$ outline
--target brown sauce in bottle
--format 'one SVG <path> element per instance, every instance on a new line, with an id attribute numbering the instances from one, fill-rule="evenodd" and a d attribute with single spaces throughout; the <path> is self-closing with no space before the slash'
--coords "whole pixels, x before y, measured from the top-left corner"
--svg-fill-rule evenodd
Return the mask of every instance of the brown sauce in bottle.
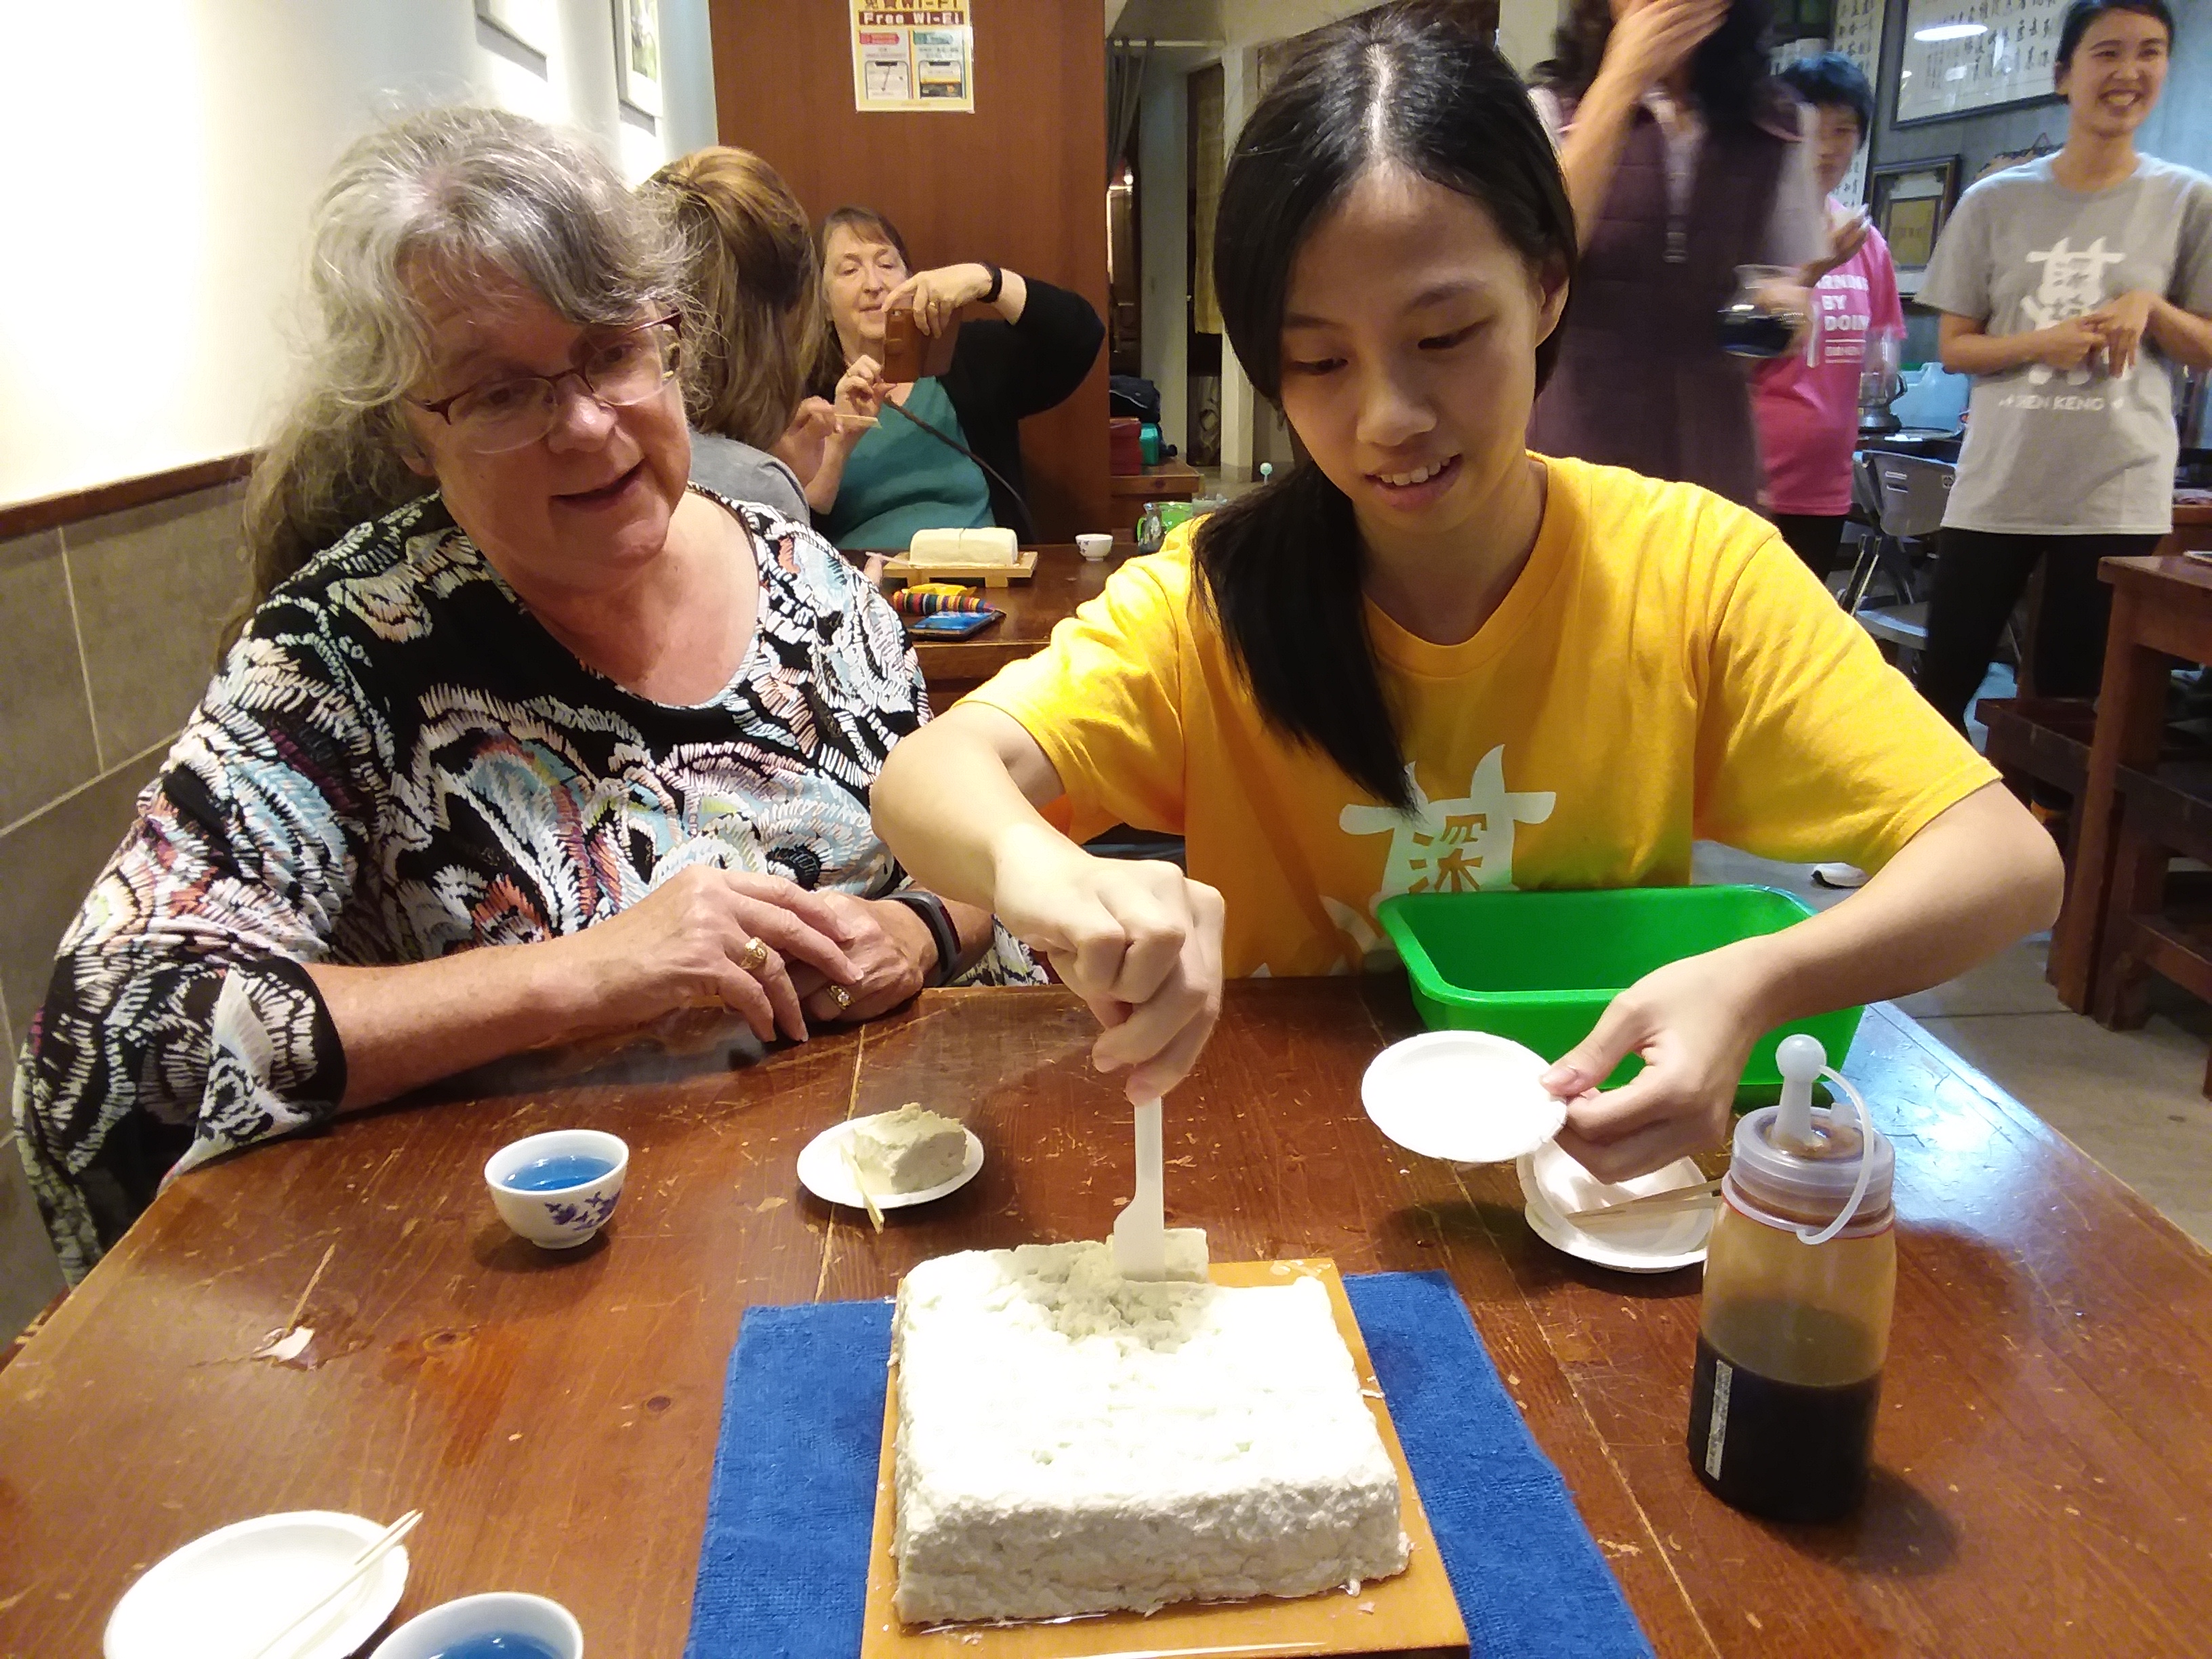
<path id="1" fill-rule="evenodd" d="M 1738 1364 L 1701 1334 L 1697 1349 L 1688 1436 L 1690 1459 L 1701 1480 L 1731 1507 L 1784 1522 L 1832 1520 L 1852 1511 L 1863 1498 L 1869 1471 L 1881 1380 L 1879 1369 L 1855 1381 L 1817 1385 L 1783 1381 Z M 1814 1351 L 1841 1355 L 1864 1350 L 1868 1334 L 1853 1322 L 1822 1310 L 1776 1304 L 1747 1304 L 1735 1310 L 1739 1330 L 1768 1322 L 1786 1325 L 1796 1340 Z"/>

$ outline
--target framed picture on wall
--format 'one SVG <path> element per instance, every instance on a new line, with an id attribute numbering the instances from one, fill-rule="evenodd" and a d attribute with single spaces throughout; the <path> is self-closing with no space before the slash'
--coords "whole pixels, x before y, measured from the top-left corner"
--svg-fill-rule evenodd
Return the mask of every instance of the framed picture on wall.
<path id="1" fill-rule="evenodd" d="M 1869 202 L 1874 223 L 1889 246 L 1901 295 L 1915 294 L 1959 192 L 1960 156 L 1888 164 L 1872 169 Z"/>
<path id="2" fill-rule="evenodd" d="M 2066 0 L 1907 0 L 1907 19 L 1894 102 L 1895 123 L 1900 126 L 2050 99 L 2054 95 L 2056 51 Z"/>
<path id="3" fill-rule="evenodd" d="M 617 93 L 622 103 L 641 114 L 657 117 L 662 112 L 660 57 L 661 49 L 657 0 L 612 0 Z"/>
<path id="4" fill-rule="evenodd" d="M 517 43 L 544 58 L 550 58 L 557 32 L 556 0 L 475 0 L 475 13 L 478 19 Z"/>

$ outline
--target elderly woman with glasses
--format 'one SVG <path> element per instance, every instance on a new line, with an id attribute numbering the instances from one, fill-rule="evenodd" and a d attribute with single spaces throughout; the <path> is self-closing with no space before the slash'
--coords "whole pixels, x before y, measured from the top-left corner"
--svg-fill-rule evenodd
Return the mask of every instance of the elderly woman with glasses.
<path id="1" fill-rule="evenodd" d="M 660 220 L 583 143 L 501 112 L 456 109 L 421 115 L 361 143 L 341 162 L 317 210 L 312 265 L 319 328 L 304 394 L 258 468 L 247 514 L 260 599 L 64 941 L 17 1071 L 14 1110 L 33 1188 L 70 1276 L 80 1277 L 168 1176 L 220 1154 L 529 1049 L 718 1023 L 744 1046 L 886 1011 L 949 976 L 1027 976 L 1027 963 L 982 912 L 911 889 L 868 824 L 868 790 L 890 746 L 929 716 L 915 662 L 888 606 L 824 542 L 777 514 L 687 488 L 679 251 Z"/>

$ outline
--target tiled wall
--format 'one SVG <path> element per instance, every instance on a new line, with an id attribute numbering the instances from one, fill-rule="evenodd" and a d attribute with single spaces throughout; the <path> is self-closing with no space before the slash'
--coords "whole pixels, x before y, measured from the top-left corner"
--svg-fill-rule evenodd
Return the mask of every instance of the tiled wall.
<path id="1" fill-rule="evenodd" d="M 246 592 L 246 570 L 238 539 L 242 484 L 234 484 L 0 543 L 0 1034 L 9 1065 L 45 990 L 58 939 L 131 820 L 134 798 L 153 775 L 212 672 L 216 638 Z M 12 1334 L 60 1288 L 60 1277 L 24 1185 L 9 1124 L 0 1121 L 0 1340 Z"/>

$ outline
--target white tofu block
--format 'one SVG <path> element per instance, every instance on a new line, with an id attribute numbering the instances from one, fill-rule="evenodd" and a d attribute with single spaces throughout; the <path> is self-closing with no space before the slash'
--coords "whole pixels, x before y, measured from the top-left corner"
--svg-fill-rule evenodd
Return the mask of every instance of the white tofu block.
<path id="1" fill-rule="evenodd" d="M 1018 542 L 1013 530 L 997 527 L 922 530 L 914 532 L 908 549 L 908 558 L 921 563 L 1013 564 L 1018 558 Z"/>
<path id="2" fill-rule="evenodd" d="M 1011 529 L 997 527 L 964 529 L 961 533 L 961 557 L 971 562 L 1012 565 L 1018 561 L 1019 549 L 1016 533 Z"/>
<path id="3" fill-rule="evenodd" d="M 967 1136 L 963 1125 L 910 1103 L 892 1111 L 857 1120 L 850 1134 L 854 1158 L 870 1188 L 878 1194 L 920 1192 L 942 1184 L 960 1173 L 967 1158 Z"/>
<path id="4" fill-rule="evenodd" d="M 918 562 L 962 562 L 965 560 L 961 550 L 962 532 L 957 529 L 917 530 L 911 538 L 908 556 Z"/>
<path id="5" fill-rule="evenodd" d="M 1310 1278 L 1254 1289 L 1119 1278 L 1107 1243 L 1084 1243 L 953 1255 L 919 1265 L 902 1284 L 894 1340 L 899 1374 L 895 1458 L 896 1610 L 907 1623 L 1050 1618 L 1117 1609 L 1150 1611 L 1171 1602 L 1300 1595 L 1397 1574 L 1407 1565 L 1398 1483 L 1321 1283 Z"/>

